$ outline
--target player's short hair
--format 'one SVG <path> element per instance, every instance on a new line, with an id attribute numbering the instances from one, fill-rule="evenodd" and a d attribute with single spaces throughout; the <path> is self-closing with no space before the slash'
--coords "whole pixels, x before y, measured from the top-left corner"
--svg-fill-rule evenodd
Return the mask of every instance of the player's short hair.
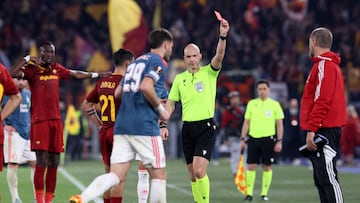
<path id="1" fill-rule="evenodd" d="M 134 59 L 134 55 L 130 50 L 122 48 L 121 48 L 113 54 L 113 58 L 115 65 L 115 66 L 119 66 L 123 65 L 126 61 L 132 61 Z"/>
<path id="2" fill-rule="evenodd" d="M 167 29 L 163 28 L 159 28 L 154 30 L 149 34 L 149 45 L 151 49 L 159 48 L 163 43 L 165 41 L 173 41 L 173 37 L 172 35 Z"/>
<path id="3" fill-rule="evenodd" d="M 45 41 L 41 43 L 40 46 L 40 52 L 42 48 L 43 50 L 44 46 L 52 46 L 54 49 L 55 52 L 55 44 L 54 46 L 53 42 L 49 41 Z"/>
<path id="4" fill-rule="evenodd" d="M 310 36 L 310 38 L 314 38 L 317 42 L 319 47 L 324 48 L 328 48 L 330 49 L 332 45 L 333 40 L 333 36 L 332 32 L 328 29 L 324 27 L 320 27 L 313 30 Z"/>
<path id="5" fill-rule="evenodd" d="M 45 45 L 50 46 L 54 46 L 54 44 L 50 41 L 45 41 L 41 43 L 40 46 L 40 47 L 47 46 Z"/>
<path id="6" fill-rule="evenodd" d="M 270 83 L 266 80 L 260 80 L 256 83 L 256 87 L 257 87 L 261 84 L 266 84 L 267 87 L 270 87 Z"/>

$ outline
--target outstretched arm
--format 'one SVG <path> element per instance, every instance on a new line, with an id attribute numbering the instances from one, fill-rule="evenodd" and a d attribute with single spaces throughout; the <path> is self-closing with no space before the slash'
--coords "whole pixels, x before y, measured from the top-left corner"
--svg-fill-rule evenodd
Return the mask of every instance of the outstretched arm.
<path id="1" fill-rule="evenodd" d="M 228 32 L 230 27 L 228 22 L 224 19 L 222 19 L 222 20 L 220 23 L 220 34 L 216 50 L 216 53 L 214 57 L 212 58 L 211 63 L 212 67 L 216 69 L 220 69 L 221 68 L 223 59 L 225 54 L 226 42 Z"/>
<path id="2" fill-rule="evenodd" d="M 106 72 L 89 72 L 74 70 L 70 70 L 70 76 L 77 79 L 82 79 L 95 78 L 99 78 L 99 77 L 101 78 L 111 74 L 112 73 Z"/>

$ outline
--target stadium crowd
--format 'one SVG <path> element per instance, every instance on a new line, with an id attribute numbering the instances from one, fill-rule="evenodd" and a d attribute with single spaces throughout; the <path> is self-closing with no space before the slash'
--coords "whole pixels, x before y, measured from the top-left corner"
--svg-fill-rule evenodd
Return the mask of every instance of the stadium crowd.
<path id="1" fill-rule="evenodd" d="M 225 108 L 228 100 L 226 96 L 229 91 L 238 90 L 243 97 L 244 106 L 249 99 L 254 97 L 254 82 L 259 79 L 266 79 L 272 82 L 279 82 L 285 84 L 287 91 L 287 97 L 283 102 L 285 109 L 287 105 L 287 100 L 293 98 L 300 99 L 303 85 L 311 66 L 307 50 L 307 37 L 314 27 L 321 26 L 330 28 L 334 34 L 334 43 L 333 50 L 342 56 L 341 67 L 344 73 L 348 102 L 354 104 L 356 108 L 360 98 L 360 2 L 356 0 L 345 0 L 341 1 L 329 0 L 249 0 L 233 1 L 216 0 L 212 1 L 202 0 L 181 0 L 155 1 L 138 1 L 150 29 L 153 25 L 156 7 L 161 1 L 161 26 L 169 29 L 175 38 L 172 62 L 182 58 L 184 46 L 189 42 L 196 42 L 202 50 L 204 63 L 209 62 L 215 51 L 213 47 L 217 39 L 216 33 L 210 31 L 216 20 L 213 14 L 214 9 L 218 11 L 233 25 L 228 38 L 228 47 L 219 81 L 218 99 L 220 111 Z M 0 61 L 9 69 L 17 59 L 27 54 L 34 44 L 39 43 L 45 40 L 53 41 L 56 46 L 57 61 L 67 67 L 80 70 L 86 70 L 87 65 L 78 60 L 78 54 L 74 43 L 76 36 L 80 36 L 96 50 L 100 51 L 109 61 L 112 54 L 106 12 L 95 20 L 86 9 L 88 5 L 106 5 L 107 1 L 103 0 L 77 0 L 73 1 L 29 0 L 14 1 L 6 0 L 0 2 Z M 65 103 L 65 109 L 70 104 L 80 105 L 75 101 L 82 101 L 85 94 L 85 88 L 82 82 L 65 82 L 61 90 L 61 98 Z"/>

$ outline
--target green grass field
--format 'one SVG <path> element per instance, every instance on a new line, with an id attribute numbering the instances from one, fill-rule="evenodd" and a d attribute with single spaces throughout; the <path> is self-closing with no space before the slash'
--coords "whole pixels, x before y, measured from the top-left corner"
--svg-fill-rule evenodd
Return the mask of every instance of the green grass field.
<path id="1" fill-rule="evenodd" d="M 273 180 L 269 195 L 270 202 L 279 203 L 314 203 L 319 202 L 318 196 L 312 178 L 312 171 L 306 167 L 282 166 L 274 166 Z M 63 168 L 59 170 L 55 198 L 53 203 L 66 203 L 68 199 L 71 195 L 81 193 L 80 188 L 87 185 L 98 175 L 103 173 L 102 161 L 80 161 L 78 162 L 70 162 Z M 211 181 L 211 202 L 222 203 L 231 203 L 242 202 L 244 196 L 235 188 L 229 166 L 229 162 L 226 159 L 222 159 L 219 166 L 210 165 L 208 173 Z M 167 195 L 167 201 L 170 203 L 192 203 L 191 189 L 187 173 L 186 167 L 184 162 L 180 160 L 169 160 L 167 170 L 168 174 Z M 356 203 L 360 202 L 360 195 L 359 191 L 360 181 L 360 175 L 340 172 L 339 175 L 346 203 Z M 21 167 L 19 171 L 19 193 L 24 203 L 33 203 L 32 189 L 29 176 L 29 168 L 25 167 Z M 136 189 L 137 179 L 136 163 L 133 164 L 126 183 L 123 202 L 126 203 L 137 203 Z M 0 175 L 0 185 L 1 203 L 11 203 L 10 196 L 7 185 L 6 178 L 6 167 Z M 253 202 L 260 202 L 261 176 L 261 171 L 258 170 Z"/>

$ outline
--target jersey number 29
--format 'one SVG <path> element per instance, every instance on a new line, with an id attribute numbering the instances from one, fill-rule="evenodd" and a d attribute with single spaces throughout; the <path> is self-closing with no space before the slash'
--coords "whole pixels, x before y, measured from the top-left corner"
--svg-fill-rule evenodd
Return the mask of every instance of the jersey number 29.
<path id="1" fill-rule="evenodd" d="M 139 63 L 134 63 L 130 64 L 127 68 L 127 72 L 125 75 L 123 89 L 124 92 L 128 92 L 130 91 L 135 92 L 139 91 L 140 88 L 141 76 L 145 68 L 145 63 L 141 62 Z"/>

